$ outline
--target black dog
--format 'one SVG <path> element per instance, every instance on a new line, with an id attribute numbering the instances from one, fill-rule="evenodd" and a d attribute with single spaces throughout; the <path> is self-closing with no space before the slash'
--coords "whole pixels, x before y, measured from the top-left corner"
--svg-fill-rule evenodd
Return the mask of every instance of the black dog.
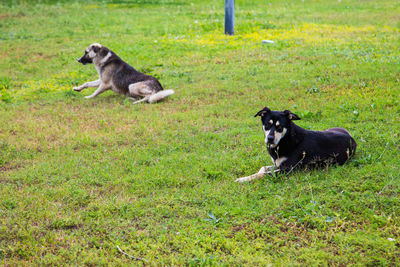
<path id="1" fill-rule="evenodd" d="M 271 166 L 262 167 L 258 173 L 250 176 L 236 179 L 236 182 L 243 182 L 261 178 L 266 174 L 270 174 L 273 171 L 289 172 L 295 169 L 317 166 L 326 166 L 330 164 L 343 164 L 356 152 L 356 142 L 345 128 L 333 128 L 323 131 L 310 131 L 302 128 L 293 123 L 293 120 L 301 120 L 298 116 L 288 110 L 282 111 L 271 111 L 269 108 L 265 107 L 254 116 L 261 116 L 261 119 L 265 136 L 265 141 L 268 147 L 268 151 L 274 163 L 274 168 Z"/>

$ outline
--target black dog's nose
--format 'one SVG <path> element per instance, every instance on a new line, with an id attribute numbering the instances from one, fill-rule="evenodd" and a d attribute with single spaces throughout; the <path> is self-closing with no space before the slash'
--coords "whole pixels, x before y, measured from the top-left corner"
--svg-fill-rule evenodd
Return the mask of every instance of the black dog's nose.
<path id="1" fill-rule="evenodd" d="M 268 136 L 267 140 L 268 138 L 268 143 L 273 143 L 274 139 L 274 136 Z"/>
<path id="2" fill-rule="evenodd" d="M 81 63 L 81 59 L 80 58 L 76 58 L 76 60 L 80 63 Z"/>

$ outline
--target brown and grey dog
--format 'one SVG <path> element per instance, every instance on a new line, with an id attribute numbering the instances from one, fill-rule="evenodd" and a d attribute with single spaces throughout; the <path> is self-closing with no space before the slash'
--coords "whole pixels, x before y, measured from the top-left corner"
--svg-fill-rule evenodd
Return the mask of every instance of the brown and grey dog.
<path id="1" fill-rule="evenodd" d="M 77 87 L 72 88 L 76 91 L 81 91 L 86 88 L 91 87 L 98 87 L 93 94 L 85 97 L 86 98 L 92 98 L 108 90 L 111 90 L 117 93 L 125 95 L 133 99 L 143 98 L 134 102 L 134 104 L 145 101 L 149 103 L 153 103 L 161 100 L 173 94 L 174 90 L 163 90 L 163 88 L 159 81 L 154 77 L 140 72 L 136 70 L 124 61 L 112 51 L 106 47 L 97 43 L 94 43 L 87 47 L 83 56 L 77 61 L 84 65 L 92 63 L 94 64 L 99 74 L 99 79 L 95 81 L 89 82 Z"/>

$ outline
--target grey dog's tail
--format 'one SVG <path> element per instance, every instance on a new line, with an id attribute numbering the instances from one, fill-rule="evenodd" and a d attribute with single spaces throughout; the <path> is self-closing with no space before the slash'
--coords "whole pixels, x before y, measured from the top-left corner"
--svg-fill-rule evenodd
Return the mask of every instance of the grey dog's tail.
<path id="1" fill-rule="evenodd" d="M 172 89 L 167 89 L 169 90 L 164 90 L 160 91 L 155 94 L 151 95 L 149 99 L 148 98 L 148 103 L 154 103 L 159 101 L 175 93 L 174 92 Z"/>

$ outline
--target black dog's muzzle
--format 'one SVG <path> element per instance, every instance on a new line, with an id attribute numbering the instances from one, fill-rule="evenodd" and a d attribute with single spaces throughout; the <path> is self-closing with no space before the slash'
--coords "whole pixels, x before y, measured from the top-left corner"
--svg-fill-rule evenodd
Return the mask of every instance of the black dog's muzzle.
<path id="1" fill-rule="evenodd" d="M 276 138 L 272 135 L 268 135 L 267 140 L 269 144 L 273 144 L 275 139 Z"/>
<path id="2" fill-rule="evenodd" d="M 269 132 L 267 138 L 268 145 L 269 144 L 274 144 L 275 136 L 275 131 L 274 127 L 272 127 Z"/>

